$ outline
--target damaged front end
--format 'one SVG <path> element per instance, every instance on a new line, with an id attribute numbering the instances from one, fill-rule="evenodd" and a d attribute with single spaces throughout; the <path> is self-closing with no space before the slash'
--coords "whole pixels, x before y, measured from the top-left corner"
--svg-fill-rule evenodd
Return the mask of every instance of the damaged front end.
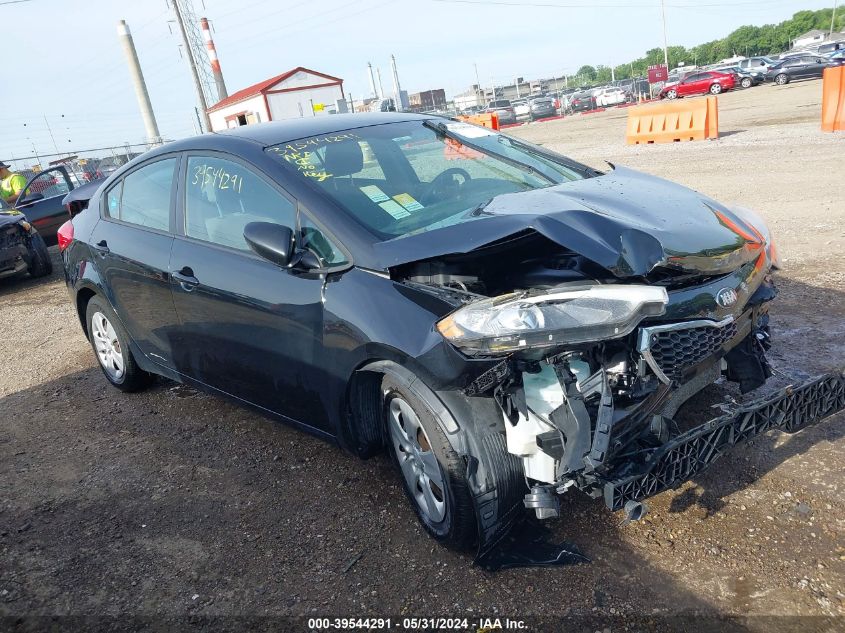
<path id="1" fill-rule="evenodd" d="M 686 429 L 676 414 L 684 401 L 722 377 L 738 383 L 743 394 L 760 386 L 772 374 L 764 353 L 770 346 L 768 307 L 777 294 L 771 275 L 773 250 L 754 234 L 739 250 L 729 253 L 722 268 L 702 266 L 702 271 L 680 270 L 662 262 L 647 275 L 623 280 L 599 272 L 593 263 L 565 253 L 577 265 L 550 266 L 552 278 L 562 269 L 577 278 L 489 297 L 480 293 L 505 276 L 499 271 L 489 278 L 467 274 L 469 257 L 414 265 L 404 282 L 437 287 L 456 296 L 463 305 L 438 321 L 437 330 L 467 357 L 494 362 L 462 390 L 466 397 L 495 399 L 502 417 L 508 452 L 520 459 L 526 484 L 523 504 L 541 518 L 559 516 L 559 495 L 573 487 L 605 500 L 612 511 L 682 483 L 711 464 L 729 446 L 773 427 L 793 431 L 845 407 L 845 382 L 840 371 L 790 391 L 785 391 L 700 426 Z M 529 235 L 509 241 L 507 248 L 519 250 L 519 241 L 534 239 Z"/>

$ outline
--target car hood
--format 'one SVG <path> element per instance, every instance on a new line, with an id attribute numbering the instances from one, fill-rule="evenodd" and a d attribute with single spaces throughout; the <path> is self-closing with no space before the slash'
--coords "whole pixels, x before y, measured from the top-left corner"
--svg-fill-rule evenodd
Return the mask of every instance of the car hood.
<path id="1" fill-rule="evenodd" d="M 11 224 L 15 224 L 25 219 L 24 214 L 19 211 L 8 209 L 0 209 L 0 227 L 6 226 Z"/>
<path id="2" fill-rule="evenodd" d="M 621 167 L 603 175 L 536 190 L 497 196 L 485 207 L 482 215 L 472 220 L 375 244 L 374 251 L 384 269 L 399 265 L 450 254 L 463 254 L 528 231 L 533 231 L 600 265 L 618 277 L 641 277 L 660 266 L 710 275 L 729 272 L 758 257 L 765 248 L 764 236 L 727 207 L 697 192 L 668 181 Z"/>

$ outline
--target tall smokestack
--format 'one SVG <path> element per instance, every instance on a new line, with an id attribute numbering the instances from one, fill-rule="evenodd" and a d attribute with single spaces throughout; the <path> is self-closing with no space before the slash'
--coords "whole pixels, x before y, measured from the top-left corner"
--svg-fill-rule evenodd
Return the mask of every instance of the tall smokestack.
<path id="1" fill-rule="evenodd" d="M 376 71 L 377 75 L 378 89 L 378 96 L 380 99 L 384 99 L 384 94 L 381 75 L 380 72 L 380 68 L 377 68 Z"/>
<path id="2" fill-rule="evenodd" d="M 398 73 L 396 65 L 395 56 L 391 54 L 391 66 L 393 75 L 395 102 L 396 111 L 401 113 L 402 109 L 401 94 L 401 89 L 399 81 Z"/>
<path id="3" fill-rule="evenodd" d="M 124 20 L 119 20 L 117 28 L 118 34 L 128 62 L 130 74 L 143 120 L 147 137 L 150 143 L 160 143 L 161 139 L 145 82 L 133 40 L 128 26 Z"/>
<path id="4" fill-rule="evenodd" d="M 200 19 L 203 38 L 206 47 L 215 82 L 219 100 L 225 99 L 228 95 L 217 54 L 215 45 L 212 38 L 209 24 L 207 18 L 204 17 Z"/>
<path id="5" fill-rule="evenodd" d="M 371 88 L 371 97 L 378 97 L 378 92 L 377 94 L 376 88 L 372 65 L 370 62 L 367 63 L 369 80 Z"/>

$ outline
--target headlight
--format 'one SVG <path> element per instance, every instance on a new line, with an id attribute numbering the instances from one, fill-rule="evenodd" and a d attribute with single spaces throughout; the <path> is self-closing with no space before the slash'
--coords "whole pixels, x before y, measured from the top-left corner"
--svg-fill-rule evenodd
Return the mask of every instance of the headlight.
<path id="1" fill-rule="evenodd" d="M 472 303 L 460 308 L 437 323 L 437 330 L 453 344 L 469 355 L 488 354 L 501 354 L 528 348 L 539 348 L 592 342 L 622 337 L 630 333 L 644 317 L 664 315 L 668 299 L 666 288 L 655 286 L 629 285 L 593 285 L 534 293 L 513 293 Z"/>

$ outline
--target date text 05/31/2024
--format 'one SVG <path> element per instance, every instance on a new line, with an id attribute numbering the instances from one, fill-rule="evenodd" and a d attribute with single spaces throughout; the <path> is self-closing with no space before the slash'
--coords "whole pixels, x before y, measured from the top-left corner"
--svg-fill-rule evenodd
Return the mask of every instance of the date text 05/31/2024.
<path id="1" fill-rule="evenodd" d="M 522 630 L 526 629 L 526 624 L 523 620 L 507 618 L 456 618 L 438 617 L 366 618 L 309 618 L 307 624 L 309 631 L 332 630 L 352 630 L 356 629 L 373 630 L 452 630 L 463 631 Z"/>

